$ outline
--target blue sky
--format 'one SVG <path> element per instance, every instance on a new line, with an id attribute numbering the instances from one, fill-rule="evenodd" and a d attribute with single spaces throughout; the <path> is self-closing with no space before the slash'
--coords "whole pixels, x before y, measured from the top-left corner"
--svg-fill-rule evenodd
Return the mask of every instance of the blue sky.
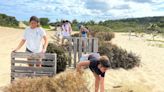
<path id="1" fill-rule="evenodd" d="M 135 17 L 155 16 L 164 16 L 164 0 L 0 0 L 0 13 L 4 13 L 11 16 L 15 16 L 18 20 L 27 20 L 33 15 L 40 17 L 47 17 L 52 21 L 56 21 L 58 18 L 58 20 L 65 19 L 71 20 L 76 19 L 79 21 L 87 21 L 89 20 L 102 21 L 110 19 L 132 18 Z"/>

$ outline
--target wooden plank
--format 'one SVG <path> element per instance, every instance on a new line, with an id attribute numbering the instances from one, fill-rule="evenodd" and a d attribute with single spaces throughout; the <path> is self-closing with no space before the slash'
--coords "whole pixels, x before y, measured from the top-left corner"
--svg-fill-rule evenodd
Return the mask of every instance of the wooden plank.
<path id="1" fill-rule="evenodd" d="M 54 57 L 53 58 L 54 54 L 50 53 L 41 54 L 39 53 L 32 53 L 18 52 L 12 52 L 11 54 L 11 58 L 27 58 L 38 59 L 42 58 L 43 59 L 52 59 L 53 61 Z"/>
<path id="2" fill-rule="evenodd" d="M 79 50 L 78 54 L 79 52 L 78 57 L 78 61 L 80 61 L 80 57 L 82 56 L 82 38 L 79 38 Z"/>
<path id="3" fill-rule="evenodd" d="M 94 42 L 93 48 L 93 52 L 98 52 L 98 40 L 99 39 L 95 38 L 93 44 Z"/>
<path id="4" fill-rule="evenodd" d="M 12 77 L 15 78 L 28 77 L 32 77 L 37 76 L 35 77 L 40 76 L 53 76 L 55 74 L 51 73 L 12 73 Z"/>
<path id="5" fill-rule="evenodd" d="M 42 62 L 34 60 L 29 61 L 23 60 L 12 60 L 11 64 L 12 63 L 17 64 L 15 63 L 26 64 L 35 64 L 48 65 L 54 65 L 54 62 L 56 61 L 40 61 Z"/>
<path id="6" fill-rule="evenodd" d="M 71 43 L 70 45 L 69 43 L 68 54 L 69 52 L 69 57 L 71 57 L 72 51 L 72 39 L 71 36 L 68 40 L 70 44 Z M 71 58 L 68 63 L 70 63 L 67 65 L 71 66 Z"/>
<path id="7" fill-rule="evenodd" d="M 55 58 L 53 62 L 54 62 L 54 74 L 58 73 L 57 72 L 57 55 L 55 55 L 54 58 Z"/>
<path id="8" fill-rule="evenodd" d="M 35 71 L 36 74 L 52 74 L 53 73 L 54 75 L 54 72 L 50 71 L 45 71 L 47 72 L 43 71 Z M 11 72 L 11 74 L 17 73 L 19 74 L 23 73 L 21 74 L 28 73 L 34 73 L 34 71 L 14 71 L 16 72 Z"/>
<path id="9" fill-rule="evenodd" d="M 19 66 L 15 66 L 10 68 L 15 71 L 22 71 L 20 70 L 24 71 L 28 71 L 26 72 L 31 71 L 37 71 L 50 72 L 54 72 L 54 68 L 52 67 L 29 67 Z"/>
<path id="10" fill-rule="evenodd" d="M 89 40 L 88 49 L 89 47 L 88 52 L 92 52 L 92 45 L 93 41 L 91 40 L 94 38 L 90 38 Z"/>
<path id="11" fill-rule="evenodd" d="M 83 50 L 86 55 L 87 50 L 87 46 L 86 48 L 87 44 L 87 39 L 82 38 L 83 40 L 83 44 L 84 42 L 83 46 L 84 44 L 83 49 Z"/>
<path id="12" fill-rule="evenodd" d="M 15 71 L 11 69 L 10 72 L 11 78 L 10 81 L 11 82 L 15 79 L 11 74 L 11 73 Z M 11 61 L 15 60 L 16 59 L 12 57 L 12 53 L 10 56 L 11 57 Z M 12 63 L 11 64 L 11 68 L 16 65 Z"/>
<path id="13" fill-rule="evenodd" d="M 76 62 L 77 50 L 77 38 L 72 39 L 74 40 L 74 52 L 73 50 L 74 56 L 74 67 L 76 67 Z"/>

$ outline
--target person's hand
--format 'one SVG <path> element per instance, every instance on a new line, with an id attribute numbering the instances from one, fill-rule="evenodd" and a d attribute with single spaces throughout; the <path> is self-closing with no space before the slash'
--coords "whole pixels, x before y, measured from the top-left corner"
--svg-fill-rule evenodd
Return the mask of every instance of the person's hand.
<path id="1" fill-rule="evenodd" d="M 44 49 L 42 49 L 41 53 L 46 53 L 46 50 Z"/>
<path id="2" fill-rule="evenodd" d="M 12 50 L 12 52 L 17 52 L 17 49 L 13 49 L 15 50 Z"/>
<path id="3" fill-rule="evenodd" d="M 42 49 L 41 53 L 40 51 L 41 58 L 42 58 L 46 57 L 43 55 L 47 52 L 46 51 L 45 49 Z"/>

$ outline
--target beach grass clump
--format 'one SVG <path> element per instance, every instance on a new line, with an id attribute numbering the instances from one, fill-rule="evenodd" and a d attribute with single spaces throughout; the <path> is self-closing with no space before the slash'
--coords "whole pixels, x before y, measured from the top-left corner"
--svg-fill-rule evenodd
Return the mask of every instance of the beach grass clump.
<path id="1" fill-rule="evenodd" d="M 3 91 L 6 92 L 90 92 L 85 79 L 84 76 L 83 76 L 75 71 L 66 71 L 61 73 L 57 75 L 56 75 L 53 77 L 41 77 L 27 78 L 19 79 L 12 82 L 9 86 L 5 87 Z"/>
<path id="2" fill-rule="evenodd" d="M 80 37 L 80 34 L 79 33 L 75 33 L 70 36 L 72 37 Z"/>

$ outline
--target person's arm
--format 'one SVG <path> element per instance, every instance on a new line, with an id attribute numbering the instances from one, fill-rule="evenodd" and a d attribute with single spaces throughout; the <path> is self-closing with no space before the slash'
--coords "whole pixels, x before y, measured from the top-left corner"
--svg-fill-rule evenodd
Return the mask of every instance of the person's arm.
<path id="1" fill-rule="evenodd" d="M 16 49 L 13 50 L 13 52 L 16 52 L 18 50 L 23 46 L 26 41 L 25 39 L 22 39 Z"/>
<path id="2" fill-rule="evenodd" d="M 100 77 L 100 92 L 104 92 L 104 77 Z"/>
<path id="3" fill-rule="evenodd" d="M 70 22 L 69 25 L 69 30 L 70 36 L 72 32 L 72 28 Z"/>
<path id="4" fill-rule="evenodd" d="M 42 53 L 45 53 L 48 45 L 48 41 L 47 36 L 43 36 L 44 42 L 43 46 Z"/>
<path id="5" fill-rule="evenodd" d="M 81 72 L 82 65 L 83 66 L 89 66 L 90 62 L 91 61 L 81 61 L 83 62 L 79 62 L 76 67 L 77 71 L 77 72 Z"/>
<path id="6" fill-rule="evenodd" d="M 98 92 L 99 88 L 100 79 L 99 75 L 98 75 L 95 73 L 93 73 L 95 78 L 95 92 Z"/>
<path id="7" fill-rule="evenodd" d="M 79 35 L 81 38 L 82 34 L 82 28 L 80 28 L 79 31 Z"/>

